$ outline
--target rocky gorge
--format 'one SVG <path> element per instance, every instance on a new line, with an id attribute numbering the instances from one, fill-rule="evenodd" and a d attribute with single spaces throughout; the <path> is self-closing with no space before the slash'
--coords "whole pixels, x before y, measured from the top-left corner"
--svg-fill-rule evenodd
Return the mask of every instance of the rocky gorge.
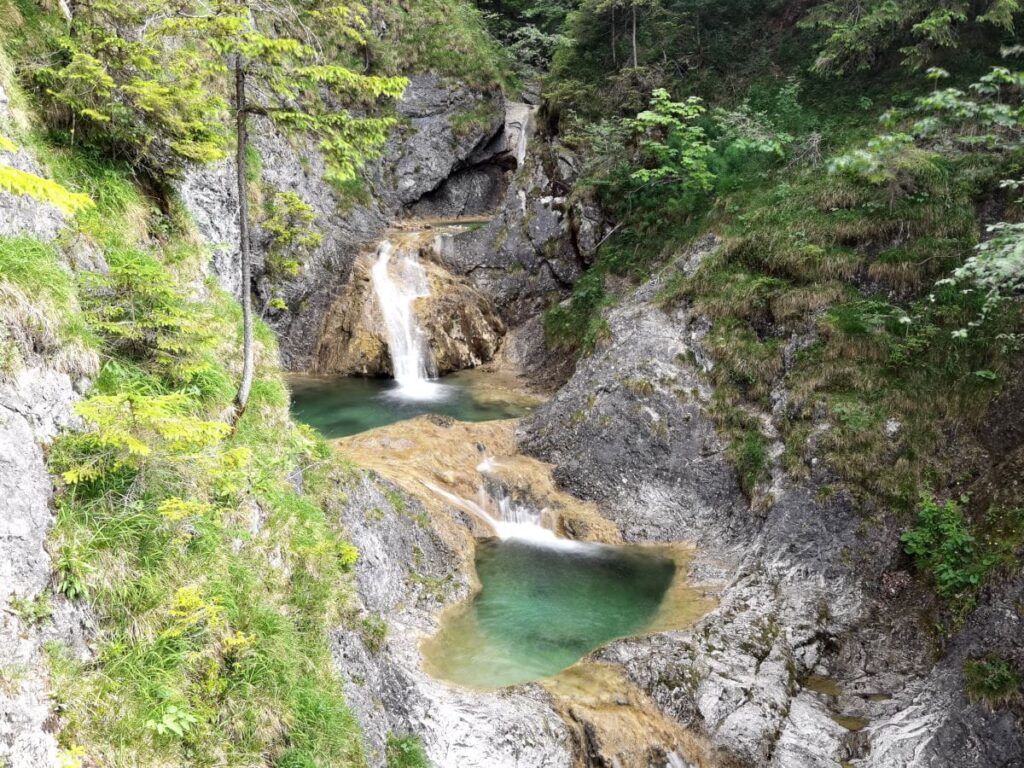
<path id="1" fill-rule="evenodd" d="M 409 729 L 423 737 L 429 754 L 439 765 L 663 765 L 690 764 L 899 766 L 931 763 L 934 754 L 971 754 L 977 765 L 1002 765 L 1000 756 L 1024 750 L 1011 716 L 975 707 L 953 711 L 950 672 L 929 665 L 928 650 L 919 639 L 890 642 L 904 608 L 876 586 L 898 568 L 888 555 L 896 530 L 874 529 L 865 543 L 863 516 L 842 493 L 822 501 L 821 489 L 831 481 L 824 466 L 796 484 L 776 468 L 753 502 L 745 497 L 709 413 L 712 394 L 705 374 L 715 363 L 701 342 L 711 322 L 688 308 L 667 312 L 658 306 L 661 277 L 628 292 L 608 317 L 610 339 L 583 361 L 549 401 L 516 428 L 517 447 L 502 447 L 552 463 L 557 483 L 581 499 L 593 501 L 624 542 L 696 544 L 693 578 L 718 594 L 719 605 L 694 627 L 614 642 L 587 662 L 620 670 L 626 709 L 658 722 L 631 753 L 578 702 L 559 705 L 559 695 L 528 685 L 495 696 L 454 691 L 425 676 L 414 639 L 430 632 L 443 605 L 467 598 L 474 581 L 465 531 L 452 544 L 449 517 L 465 518 L 465 512 L 433 504 L 433 526 L 450 531 L 445 545 L 387 504 L 382 536 L 350 514 L 344 518 L 362 552 L 379 552 L 359 565 L 365 610 L 386 616 L 390 639 L 376 658 L 355 631 L 338 636 L 336 649 L 351 685 L 358 678 L 369 695 L 361 710 L 381 751 L 387 729 Z M 540 310 L 579 278 L 607 227 L 597 209 L 566 202 L 575 177 L 572 155 L 544 141 L 530 141 L 532 108 L 521 104 L 495 105 L 495 121 L 451 157 L 426 154 L 416 173 L 393 172 L 409 190 L 431 189 L 422 196 L 398 194 L 412 220 L 405 228 L 426 227 L 416 246 L 428 270 L 432 295 L 416 305 L 441 373 L 486 363 L 496 354 L 527 383 L 551 392 L 549 373 L 560 365 L 538 331 Z M 324 373 L 388 374 L 387 342 L 368 291 L 368 255 L 355 258 L 348 279 L 330 278 L 343 287 L 327 314 L 312 369 Z M 675 267 L 691 275 L 720 244 L 710 236 L 676 257 Z M 414 573 L 448 584 L 444 596 L 416 597 L 423 585 Z M 432 137 L 449 114 L 431 116 L 420 130 Z M 381 581 L 388 560 L 415 566 Z M 989 736 L 996 734 L 987 763 L 976 751 Z M 406 443 L 400 433 L 384 445 Z M 408 482 L 403 492 L 424 495 Z M 805 461 L 816 465 L 811 445 Z M 588 536 L 584 525 L 571 536 Z"/>
<path id="2" fill-rule="evenodd" d="M 968 661 L 993 655 L 1022 658 L 1024 582 L 1018 570 L 977 592 L 976 606 L 949 632 L 928 628 L 930 599 L 902 545 L 906 522 L 843 482 L 825 447 L 835 428 L 827 412 L 815 410 L 794 460 L 786 424 L 806 394 L 779 376 L 761 407 L 748 401 L 724 418 L 717 376 L 726 364 L 715 331 L 725 323 L 697 297 L 671 295 L 673 287 L 731 253 L 731 238 L 707 226 L 637 280 L 609 276 L 610 294 L 597 310 L 602 330 L 591 350 L 568 345 L 548 332 L 546 314 L 571 302 L 618 223 L 593 195 L 579 194 L 590 158 L 559 134 L 528 88 L 522 101 L 452 77 L 416 73 L 395 108 L 399 123 L 355 191 L 332 184 L 327 161 L 313 141 L 253 117 L 250 197 L 266 202 L 286 192 L 308 203 L 317 240 L 293 272 L 275 267 L 271 229 L 255 227 L 253 283 L 241 285 L 234 161 L 190 166 L 169 184 L 203 258 L 186 283 L 199 302 L 250 291 L 268 333 L 259 360 L 274 381 L 363 379 L 376 388 L 372 407 L 397 413 L 410 360 L 424 415 L 328 440 L 331 458 L 305 453 L 286 467 L 289 493 L 326 485 L 322 516 L 358 550 L 326 638 L 327 652 L 361 737 L 361 764 L 396 768 L 395 740 L 414 739 L 431 765 L 455 768 L 803 766 L 1008 768 L 1024 764 L 1024 731 L 1018 706 L 995 706 L 970 694 L 960 671 Z M 77 664 L 98 669 L 108 616 L 64 588 L 51 533 L 71 480 L 49 462 L 55 438 L 89 431 L 77 403 L 96 392 L 106 364 L 85 342 L 57 333 L 57 312 L 0 283 L 6 325 L 0 350 L 15 349 L 18 365 L 0 375 L 0 768 L 78 766 L 130 765 L 71 753 L 58 734 L 77 725 L 57 693 L 51 646 L 68 647 Z M 447 681 L 430 645 L 489 588 L 478 571 L 480 551 L 491 543 L 532 537 L 538 546 L 661 558 L 673 572 L 654 613 L 632 631 L 610 635 L 565 669 L 508 686 L 468 686 Z M 0 237 L 30 236 L 56 249 L 65 274 L 110 274 L 102 249 L 57 207 L 0 189 Z M 1021 451 L 1013 384 L 984 416 L 991 429 L 948 437 L 978 470 L 969 493 L 1000 495 Z M 303 569 L 283 555 L 266 501 L 253 501 L 226 523 L 235 552 L 252 552 L 288 584 Z M 465 394 L 445 376 L 470 369 L 481 375 L 463 386 L 477 401 L 514 402 L 531 412 L 521 418 L 461 421 L 438 412 L 430 403 Z M 779 345 L 781 372 L 821 339 L 817 325 L 793 329 L 758 317 L 761 334 Z M 762 472 L 750 481 L 735 458 L 731 420 L 754 425 L 765 440 Z M 47 170 L 30 148 L 8 152 L 0 146 L 0 162 L 45 177 Z M 257 406 L 288 441 L 286 399 Z M 894 457 L 907 425 L 892 418 L 881 429 Z M 173 543 L 203 541 L 199 522 L 177 531 Z M 0 129 L 19 120 L 0 89 Z M 141 620 L 131 632 L 166 639 Z M 247 642 L 241 629 L 223 647 Z"/>

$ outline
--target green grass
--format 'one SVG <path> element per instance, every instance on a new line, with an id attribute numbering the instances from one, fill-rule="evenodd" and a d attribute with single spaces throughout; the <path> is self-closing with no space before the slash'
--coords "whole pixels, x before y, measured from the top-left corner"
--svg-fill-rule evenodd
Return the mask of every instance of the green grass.
<path id="1" fill-rule="evenodd" d="M 326 644 L 327 632 L 344 621 L 349 609 L 350 571 L 358 555 L 326 514 L 352 475 L 321 440 L 290 422 L 287 391 L 279 378 L 273 336 L 265 326 L 258 328 L 257 376 L 247 410 L 231 434 L 220 421 L 230 408 L 240 365 L 240 312 L 224 293 L 212 289 L 202 301 L 191 297 L 189 265 L 201 255 L 177 256 L 189 247 L 188 233 L 163 220 L 118 167 L 59 151 L 52 161 L 59 174 L 95 194 L 103 218 L 84 219 L 80 226 L 103 247 L 111 270 L 77 286 L 66 273 L 48 275 L 53 255 L 34 246 L 25 251 L 43 266 L 22 265 L 29 291 L 55 290 L 72 302 L 79 291 L 85 296 L 85 319 L 102 343 L 105 359 L 92 396 L 79 406 L 90 428 L 58 439 L 50 454 L 51 471 L 66 474 L 51 540 L 59 591 L 91 605 L 98 622 L 94 661 L 84 663 L 58 644 L 48 647 L 55 698 L 63 711 L 62 747 L 107 765 L 249 766 L 255 764 L 332 768 L 363 765 L 362 741 Z M 297 492 L 289 477 L 306 466 L 305 493 Z"/>
<path id="2" fill-rule="evenodd" d="M 0 335 L 0 375 L 10 375 L 16 372 L 30 355 L 41 352 L 49 353 L 52 365 L 72 373 L 93 374 L 96 365 L 94 351 L 97 341 L 80 310 L 71 273 L 63 266 L 54 247 L 28 236 L 0 237 L 0 306 L 6 322 Z"/>
<path id="3" fill-rule="evenodd" d="M 407 6 L 394 5 L 387 7 L 388 29 L 382 41 L 372 40 L 374 66 L 379 71 L 402 74 L 428 72 L 459 79 L 478 88 L 502 87 L 506 92 L 514 92 L 516 85 L 512 73 L 514 68 L 506 53 L 488 33 L 480 12 L 473 3 L 462 0 L 423 0 Z"/>
<path id="4" fill-rule="evenodd" d="M 430 768 L 431 765 L 427 757 L 421 740 L 415 735 L 397 735 L 392 733 L 388 735 L 386 747 L 387 768 Z"/>
<path id="5" fill-rule="evenodd" d="M 725 243 L 693 277 L 670 273 L 662 299 L 668 305 L 686 301 L 714 321 L 707 344 L 717 363 L 711 379 L 733 399 L 767 409 L 771 391 L 781 382 L 791 394 L 786 420 L 781 420 L 787 465 L 799 473 L 810 424 L 822 410 L 831 415 L 835 426 L 818 441 L 826 457 L 857 495 L 870 495 L 909 513 L 921 489 L 951 473 L 941 425 L 978 419 L 999 386 L 972 375 L 974 370 L 991 370 L 1002 377 L 1011 363 L 999 334 L 1015 327 L 1020 315 L 1012 307 L 969 341 L 956 341 L 950 334 L 976 312 L 976 298 L 934 287 L 936 281 L 968 255 L 979 234 L 974 202 L 990 193 L 1000 172 L 995 158 L 956 153 L 940 160 L 930 157 L 895 161 L 903 177 L 901 192 L 826 173 L 821 165 L 787 170 L 768 183 L 747 184 L 717 201 L 705 223 L 725 236 Z M 782 342 L 791 334 L 816 334 L 818 340 L 783 365 Z M 884 436 L 884 423 L 892 417 L 902 424 L 897 448 Z"/>
<path id="6" fill-rule="evenodd" d="M 993 707 L 1004 706 L 1021 695 L 1020 677 L 1009 660 L 993 656 L 987 656 L 983 659 L 969 660 L 964 665 L 964 678 L 968 695 L 975 701 L 983 701 Z"/>
<path id="7" fill-rule="evenodd" d="M 463 138 L 479 134 L 488 129 L 498 121 L 501 115 L 501 111 L 498 105 L 492 100 L 479 100 L 471 108 L 454 116 L 451 122 L 452 128 L 455 135 Z"/>
<path id="8" fill-rule="evenodd" d="M 46 305 L 51 309 L 62 313 L 74 308 L 74 293 L 70 272 L 61 265 L 56 249 L 51 245 L 27 236 L 0 237 L 0 280 L 18 288 L 31 303 L 38 305 Z"/>

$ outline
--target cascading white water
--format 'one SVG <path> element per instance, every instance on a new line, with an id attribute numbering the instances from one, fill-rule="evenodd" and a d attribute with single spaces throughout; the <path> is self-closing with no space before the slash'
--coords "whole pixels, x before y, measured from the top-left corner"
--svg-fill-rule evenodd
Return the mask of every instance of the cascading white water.
<path id="1" fill-rule="evenodd" d="M 415 300 L 430 295 L 426 274 L 419 263 L 416 250 L 400 250 L 389 240 L 383 240 L 378 248 L 377 259 L 371 271 L 372 281 L 385 324 L 394 377 L 399 386 L 398 395 L 406 399 L 429 400 L 442 396 L 444 388 L 430 380 L 436 376 L 436 369 L 422 330 L 417 323 L 414 307 Z"/>
<path id="2" fill-rule="evenodd" d="M 500 540 L 518 539 L 548 546 L 575 548 L 582 545 L 575 541 L 559 538 L 554 531 L 541 525 L 541 513 L 531 513 L 524 508 L 513 504 L 506 498 L 493 500 L 482 489 L 480 502 L 463 498 L 429 482 L 423 482 L 427 487 L 457 508 L 461 509 L 475 516 L 489 526 Z M 488 507 L 498 506 L 494 514 L 488 511 Z M 507 509 L 510 519 L 503 518 Z"/>

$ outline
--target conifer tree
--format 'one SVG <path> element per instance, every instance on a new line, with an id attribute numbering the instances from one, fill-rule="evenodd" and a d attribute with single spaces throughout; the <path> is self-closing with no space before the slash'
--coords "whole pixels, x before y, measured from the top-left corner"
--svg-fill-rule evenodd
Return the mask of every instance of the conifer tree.
<path id="1" fill-rule="evenodd" d="M 156 22 L 176 13 L 189 13 L 187 5 L 161 0 L 78 0 L 66 31 L 50 43 L 57 49 L 32 71 L 34 81 L 51 104 L 53 116 L 69 130 L 72 143 L 85 143 L 127 161 L 151 177 L 174 176 L 185 162 L 212 162 L 223 157 L 226 133 L 222 118 L 226 105 L 211 84 L 207 68 L 196 66 L 194 51 L 182 46 L 172 30 Z"/>
<path id="2" fill-rule="evenodd" d="M 224 138 L 233 132 L 236 180 L 239 203 L 239 243 L 243 317 L 243 367 L 236 402 L 238 415 L 245 409 L 254 376 L 253 319 L 251 296 L 251 262 L 246 171 L 249 117 L 257 115 L 316 138 L 328 162 L 329 176 L 339 181 L 351 180 L 386 139 L 395 118 L 372 115 L 378 99 L 400 97 L 408 81 L 403 78 L 365 75 L 345 66 L 348 48 L 366 46 L 365 8 L 322 0 L 280 0 L 266 5 L 234 0 L 126 0 L 82 0 L 76 6 L 69 34 L 63 40 L 63 65 L 39 67 L 35 75 L 53 101 L 68 112 L 73 133 L 81 125 L 89 137 L 149 166 L 156 175 L 173 175 L 182 163 L 211 161 L 223 156 Z M 211 94 L 212 86 L 226 78 L 229 84 L 224 98 Z"/>
<path id="3" fill-rule="evenodd" d="M 189 13 L 176 15 L 161 25 L 163 32 L 170 31 L 190 40 L 197 50 L 211 54 L 207 60 L 212 72 L 229 72 L 233 83 L 232 109 L 235 126 L 235 168 L 239 206 L 239 226 L 243 320 L 243 368 L 236 401 L 238 415 L 246 408 L 254 374 L 253 318 L 251 295 L 251 263 L 246 168 L 249 117 L 257 114 L 317 138 L 335 179 L 353 179 L 361 165 L 385 142 L 394 117 L 355 117 L 336 102 L 371 107 L 380 97 L 400 97 L 407 83 L 404 78 L 371 76 L 358 73 L 328 58 L 327 53 L 340 39 L 362 43 L 365 24 L 358 8 L 337 4 L 306 7 L 285 5 L 256 12 L 247 2 L 218 2 L 198 5 Z M 261 96 L 259 101 L 249 98 L 253 92 Z M 311 25 L 318 27 L 319 34 L 311 32 Z"/>

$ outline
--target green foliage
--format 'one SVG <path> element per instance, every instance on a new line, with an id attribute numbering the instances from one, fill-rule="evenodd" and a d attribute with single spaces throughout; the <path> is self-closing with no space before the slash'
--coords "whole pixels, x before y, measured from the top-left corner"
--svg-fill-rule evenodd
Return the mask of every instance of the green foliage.
<path id="1" fill-rule="evenodd" d="M 400 97 L 408 81 L 404 78 L 361 74 L 328 56 L 349 44 L 366 45 L 366 10 L 358 6 L 351 7 L 314 4 L 265 22 L 244 3 L 223 3 L 212 7 L 201 3 L 181 8 L 155 25 L 162 34 L 182 37 L 207 57 L 207 78 L 223 74 L 229 68 L 250 82 L 250 90 L 261 87 L 274 97 L 255 108 L 279 124 L 315 137 L 329 164 L 329 175 L 342 180 L 354 178 L 363 162 L 380 148 L 396 120 L 391 116 L 355 115 L 350 109 L 339 108 L 338 101 L 364 111 L 372 110 L 379 99 Z"/>
<path id="2" fill-rule="evenodd" d="M 509 91 L 515 86 L 510 75 L 516 67 L 506 48 L 500 46 L 488 32 L 482 15 L 472 2 L 465 0 L 420 0 L 411 4 L 389 3 L 375 9 L 382 14 L 386 31 L 379 39 L 367 38 L 367 57 L 376 71 L 392 74 L 416 72 L 429 72 L 460 79 L 474 87 L 491 89 L 499 86 Z"/>
<path id="3" fill-rule="evenodd" d="M 172 735 L 181 738 L 197 723 L 196 718 L 184 710 L 172 704 L 168 704 L 159 714 L 159 719 L 146 720 L 145 727 L 160 736 L 167 736 Z"/>
<path id="4" fill-rule="evenodd" d="M 574 350 L 582 354 L 589 354 L 601 339 L 607 336 L 607 325 L 601 314 L 603 308 L 611 305 L 611 298 L 607 294 L 604 286 L 605 272 L 595 265 L 575 285 L 567 304 L 554 304 L 546 312 L 544 318 L 545 334 L 548 342 L 560 348 Z"/>
<path id="5" fill-rule="evenodd" d="M 31 72 L 40 94 L 54 106 L 54 113 L 77 139 L 127 159 L 156 177 L 176 174 L 186 162 L 209 162 L 223 157 L 229 116 L 223 80 L 229 68 L 241 64 L 266 101 L 252 107 L 282 125 L 313 135 L 330 161 L 330 172 L 340 179 L 354 178 L 361 163 L 383 143 L 395 119 L 373 114 L 377 99 L 402 95 L 405 78 L 364 75 L 340 63 L 368 44 L 366 8 L 315 3 L 288 10 L 268 8 L 251 15 L 247 5 L 238 3 L 182 3 L 169 10 L 150 0 L 131 0 L 125 3 L 88 2 L 77 8 L 69 29 L 37 43 L 60 50 Z M 361 112 L 359 117 L 338 103 Z M 330 93 L 333 99 L 329 106 L 323 98 Z"/>
<path id="6" fill-rule="evenodd" d="M 86 195 L 71 192 L 61 185 L 51 180 L 0 163 L 0 190 L 16 195 L 27 196 L 39 201 L 53 205 L 70 214 L 93 205 L 91 199 Z"/>
<path id="7" fill-rule="evenodd" d="M 427 757 L 421 740 L 416 735 L 397 735 L 389 732 L 386 747 L 387 768 L 430 768 L 430 763 Z"/>
<path id="8" fill-rule="evenodd" d="M 888 0 L 870 0 L 861 4 L 836 0 L 820 4 L 812 9 L 804 22 L 807 27 L 823 29 L 827 35 L 814 66 L 818 72 L 841 75 L 857 69 L 872 68 L 897 48 L 905 64 L 919 68 L 932 60 L 941 49 L 957 48 L 969 28 L 981 24 L 988 24 L 1003 30 L 1011 31 L 1021 8 L 1016 0 L 985 0 L 981 3 L 958 0 L 936 4 L 930 0 L 907 0 L 899 3 Z"/>
<path id="9" fill-rule="evenodd" d="M 561 0 L 540 3 L 535 0 L 514 0 L 510 1 L 482 0 L 478 4 L 483 10 L 488 29 L 510 55 L 511 62 L 523 75 L 533 76 L 546 70 L 557 47 L 570 42 L 562 32 L 567 14 L 572 10 L 574 3 Z"/>
<path id="10" fill-rule="evenodd" d="M 95 328 L 105 335 L 111 347 L 118 355 L 134 360 L 150 360 L 170 368 L 179 365 L 181 355 L 192 355 L 201 351 L 211 343 L 207 313 L 197 303 L 190 301 L 176 288 L 169 272 L 152 254 L 134 249 L 108 251 L 108 272 L 83 274 L 83 305 Z"/>
<path id="11" fill-rule="evenodd" d="M 997 223 L 988 227 L 989 239 L 978 245 L 976 253 L 957 269 L 945 284 L 959 285 L 966 291 L 979 290 L 984 298 L 977 317 L 970 320 L 965 327 L 952 332 L 958 338 L 966 338 L 970 329 L 984 326 L 989 318 L 998 311 L 1002 304 L 1020 294 L 1024 287 L 1024 225 L 1017 223 Z"/>
<path id="12" fill-rule="evenodd" d="M 0 306 L 6 322 L 0 325 L 0 373 L 14 373 L 33 353 L 46 352 L 52 356 L 52 364 L 73 372 L 92 374 L 95 364 L 92 350 L 94 340 L 82 317 L 69 272 L 61 262 L 53 246 L 27 236 L 0 238 Z"/>
<path id="13" fill-rule="evenodd" d="M 53 612 L 49 592 L 42 592 L 35 599 L 29 600 L 12 597 L 10 601 L 10 607 L 18 616 L 21 621 L 29 625 L 37 624 L 50 618 Z"/>
<path id="14" fill-rule="evenodd" d="M 21 236 L 0 238 L 0 279 L 6 284 L 17 287 L 31 303 L 39 306 L 50 304 L 57 311 L 68 311 L 73 305 L 74 296 L 70 274 L 59 262 L 57 253 L 53 246 L 39 241 L 29 236 Z"/>
<path id="15" fill-rule="evenodd" d="M 639 152 L 643 166 L 632 172 L 631 179 L 640 184 L 669 184 L 696 195 L 710 192 L 715 178 L 708 165 L 708 159 L 713 151 L 704 130 L 697 122 L 706 111 L 699 98 L 692 97 L 682 102 L 674 102 L 665 89 L 655 89 L 652 94 L 650 109 L 641 112 L 634 118 L 626 121 L 626 125 L 639 137 Z"/>
<path id="16" fill-rule="evenodd" d="M 983 701 L 993 707 L 1005 705 L 1019 697 L 1021 693 L 1020 679 L 1009 660 L 990 655 L 980 659 L 973 659 L 965 662 L 963 672 L 967 691 L 972 701 Z"/>
<path id="17" fill-rule="evenodd" d="M 917 118 L 910 128 L 917 140 L 931 142 L 939 138 L 956 141 L 966 147 L 995 151 L 1018 151 L 1024 148 L 1020 138 L 1024 123 L 1020 113 L 1020 88 L 1024 81 L 1024 72 L 996 67 L 970 86 L 970 95 L 957 88 L 937 89 L 916 101 L 910 115 Z M 988 237 L 976 247 L 975 253 L 938 285 L 958 286 L 964 293 L 980 292 L 984 298 L 977 316 L 953 334 L 958 338 L 966 338 L 970 330 L 984 327 L 1007 300 L 1017 295 L 1024 286 L 1024 228 L 1017 222 L 1000 222 L 988 225 Z M 1004 189 L 1019 190 L 1024 183 L 1016 179 L 1004 179 L 1000 184 Z M 949 76 L 944 70 L 932 69 L 928 74 L 935 84 Z M 887 117 L 892 123 L 904 116 L 894 111 Z"/>
<path id="18" fill-rule="evenodd" d="M 165 462 L 169 456 L 186 463 L 200 461 L 205 450 L 213 446 L 229 432 L 229 425 L 219 421 L 206 421 L 191 414 L 193 403 L 187 394 L 178 392 L 159 396 L 124 393 L 113 395 L 96 395 L 76 404 L 76 413 L 84 419 L 90 428 L 62 442 L 62 447 L 72 455 L 62 473 L 64 481 L 72 484 L 90 481 L 125 470 L 141 470 L 155 451 Z M 63 462 L 57 458 L 58 466 Z"/>
<path id="19" fill-rule="evenodd" d="M 49 648 L 53 687 L 65 719 L 61 737 L 66 752 L 85 755 L 91 763 L 137 765 L 249 766 L 259 762 L 333 768 L 363 764 L 358 726 L 347 707 L 326 643 L 328 628 L 339 625 L 348 603 L 348 578 L 358 553 L 330 524 L 325 513 L 343 475 L 323 443 L 289 422 L 286 391 L 275 377 L 271 345 L 261 356 L 250 406 L 232 432 L 223 419 L 234 393 L 232 372 L 221 361 L 237 358 L 240 314 L 234 302 L 213 289 L 200 301 L 190 279 L 167 265 L 187 245 L 176 230 L 163 230 L 164 241 L 148 237 L 160 215 L 138 206 L 139 198 L 114 167 L 59 156 L 61 168 L 101 191 L 96 204 L 109 220 L 88 223 L 103 239 L 109 274 L 83 276 L 80 286 L 90 327 L 103 344 L 105 359 L 92 395 L 77 405 L 85 429 L 59 437 L 49 453 L 50 469 L 63 475 L 51 545 L 59 590 L 72 600 L 88 599 L 99 622 L 95 660 L 85 664 L 59 644 Z M 27 292 L 54 291 L 73 304 L 76 285 L 44 246 L 27 246 L 29 253 L 1 251 L 10 261 L 12 275 L 25 271 Z M 290 478 L 313 463 L 332 480 L 319 482 L 310 469 L 307 494 L 297 493 Z"/>
<path id="20" fill-rule="evenodd" d="M 196 50 L 175 39 L 173 31 L 154 21 L 165 11 L 165 6 L 151 0 L 133 0 L 121 3 L 89 2 L 77 6 L 70 27 L 43 42 L 54 51 L 30 72 L 41 96 L 50 102 L 66 127 L 81 140 L 128 157 L 156 172 L 174 172 L 176 166 L 187 161 L 205 162 L 223 157 L 224 135 L 221 116 L 226 108 L 204 69 L 195 66 Z"/>
<path id="21" fill-rule="evenodd" d="M 767 447 L 763 436 L 759 430 L 754 429 L 746 432 L 742 438 L 733 441 L 730 446 L 730 455 L 737 469 L 740 479 L 741 486 L 748 497 L 752 499 L 757 483 L 767 475 L 768 463 Z"/>
<path id="22" fill-rule="evenodd" d="M 324 236 L 314 228 L 316 220 L 316 211 L 295 192 L 276 192 L 268 206 L 268 216 L 262 223 L 263 228 L 271 235 L 267 256 L 268 274 L 273 281 L 298 276 L 303 260 L 321 244 Z"/>
<path id="23" fill-rule="evenodd" d="M 47 163 L 56 180 L 67 186 L 83 190 L 95 202 L 94 206 L 79 212 L 74 221 L 75 226 L 103 247 L 123 249 L 134 248 L 135 243 L 150 236 L 151 224 L 163 219 L 132 181 L 135 170 L 129 165 L 106 157 L 86 146 L 73 146 L 67 142 L 67 136 L 49 133 L 37 149 L 38 154 L 46 157 Z"/>
<path id="24" fill-rule="evenodd" d="M 490 99 L 483 99 L 475 102 L 470 109 L 457 114 L 452 118 L 451 125 L 454 133 L 459 136 L 466 137 L 488 132 L 503 118 L 498 104 Z"/>
<path id="25" fill-rule="evenodd" d="M 977 588 L 985 574 L 994 564 L 994 557 L 982 552 L 975 537 L 970 531 L 960 504 L 953 500 L 938 502 L 932 495 L 924 494 L 919 502 L 917 525 L 903 534 L 901 538 L 905 551 L 913 557 L 917 567 L 933 576 L 938 594 L 945 598 L 963 597 L 966 593 Z"/>

